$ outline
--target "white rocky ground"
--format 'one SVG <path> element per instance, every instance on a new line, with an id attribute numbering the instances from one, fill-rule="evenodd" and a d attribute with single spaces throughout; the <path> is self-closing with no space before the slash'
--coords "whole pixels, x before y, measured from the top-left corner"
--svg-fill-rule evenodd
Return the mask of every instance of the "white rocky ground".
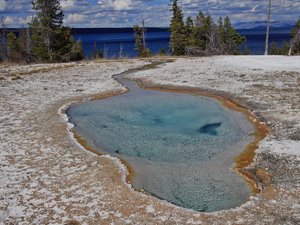
<path id="1" fill-rule="evenodd" d="M 226 93 L 236 100 L 249 107 L 258 115 L 268 122 L 273 129 L 273 133 L 260 144 L 256 160 L 252 167 L 253 171 L 260 169 L 267 170 L 272 178 L 261 193 L 253 197 L 242 206 L 235 209 L 207 214 L 199 213 L 179 208 L 167 203 L 134 191 L 125 184 L 124 179 L 125 168 L 115 159 L 105 156 L 97 156 L 79 147 L 68 134 L 66 123 L 58 113 L 59 109 L 67 103 L 97 94 L 125 91 L 111 76 L 129 69 L 143 66 L 145 62 L 137 60 L 129 60 L 122 62 L 80 63 L 26 66 L 0 66 L 0 223 L 7 224 L 94 224 L 295 224 L 300 223 L 300 87 L 300 57 L 277 57 L 239 56 L 235 57 L 189 58 L 178 59 L 150 70 L 140 71 L 126 75 L 135 78 L 141 78 L 156 84 L 197 87 L 222 94 Z"/>

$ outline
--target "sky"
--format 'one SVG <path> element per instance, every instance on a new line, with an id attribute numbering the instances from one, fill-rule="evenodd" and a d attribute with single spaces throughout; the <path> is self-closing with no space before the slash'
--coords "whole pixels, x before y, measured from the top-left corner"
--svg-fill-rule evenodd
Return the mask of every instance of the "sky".
<path id="1" fill-rule="evenodd" d="M 64 23 L 72 27 L 131 27 L 136 24 L 140 24 L 143 17 L 147 27 L 168 27 L 171 15 L 169 0 L 60 0 L 65 16 Z M 184 17 L 191 16 L 195 17 L 199 11 L 209 13 L 215 20 L 220 16 L 224 17 L 229 16 L 234 24 L 239 28 L 248 28 L 252 26 L 257 26 L 265 24 L 267 10 L 268 0 L 180 0 L 183 9 Z M 24 27 L 36 13 L 31 9 L 31 0 L 0 0 L 0 16 L 5 17 L 5 22 L 8 27 Z M 300 0 L 272 0 L 273 4 L 272 9 L 272 20 L 274 25 L 289 24 L 293 24 L 299 19 L 300 13 Z"/>

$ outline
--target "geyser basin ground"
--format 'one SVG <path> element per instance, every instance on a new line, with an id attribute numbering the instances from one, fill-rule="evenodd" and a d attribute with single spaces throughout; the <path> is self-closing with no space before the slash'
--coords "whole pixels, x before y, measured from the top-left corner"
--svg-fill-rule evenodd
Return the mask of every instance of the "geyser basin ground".
<path id="1" fill-rule="evenodd" d="M 96 100 L 72 105 L 68 111 L 69 120 L 75 125 L 75 131 L 89 143 L 94 148 L 127 161 L 134 170 L 132 184 L 135 189 L 144 191 L 182 207 L 193 209 L 199 211 L 208 212 L 235 207 L 246 201 L 251 194 L 251 190 L 243 178 L 232 170 L 235 156 L 242 152 L 253 139 L 254 126 L 246 119 L 244 114 L 226 108 L 217 101 L 210 98 L 186 94 L 161 92 L 141 89 L 133 82 L 118 77 L 118 81 L 130 87 L 130 91 L 125 94 L 100 100 Z"/>
<path id="2" fill-rule="evenodd" d="M 28 65 L 24 66 L 12 65 L 0 68 L 0 83 L 0 106 L 2 117 L 0 121 L 1 139 L 0 191 L 2 194 L 0 200 L 0 221 L 5 224 L 63 224 L 70 220 L 83 224 L 156 224 L 222 224 L 267 225 L 298 224 L 300 195 L 299 188 L 299 156 L 300 142 L 298 129 L 300 125 L 299 114 L 299 97 L 300 57 L 266 56 L 220 56 L 222 57 L 183 58 L 154 69 L 126 75 L 137 79 L 147 79 L 147 86 L 172 85 L 181 90 L 182 85 L 196 88 L 200 90 L 209 90 L 223 93 L 238 103 L 248 107 L 262 121 L 267 121 L 272 130 L 266 139 L 260 138 L 256 143 L 255 159 L 249 167 L 256 174 L 257 169 L 268 171 L 272 178 L 270 184 L 262 184 L 261 192 L 253 197 L 240 207 L 215 213 L 199 213 L 170 205 L 156 199 L 131 190 L 124 182 L 123 166 L 118 166 L 118 160 L 92 154 L 79 148 L 69 136 L 66 129 L 66 124 L 61 115 L 56 115 L 62 105 L 96 95 L 122 91 L 121 86 L 110 77 L 115 74 L 144 65 L 144 61 L 135 59 L 123 61 L 87 62 L 77 63 L 72 67 L 61 69 L 50 69 L 57 66 L 65 68 L 65 64 Z M 22 79 L 11 80 L 17 73 Z M 45 72 L 33 72 L 42 68 Z"/>

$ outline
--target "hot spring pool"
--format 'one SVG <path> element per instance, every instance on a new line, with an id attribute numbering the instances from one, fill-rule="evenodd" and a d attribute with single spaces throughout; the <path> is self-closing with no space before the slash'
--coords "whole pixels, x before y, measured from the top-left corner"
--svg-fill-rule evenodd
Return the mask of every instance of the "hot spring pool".
<path id="1" fill-rule="evenodd" d="M 135 82 L 119 78 L 118 81 L 129 87 L 130 91 L 125 94 L 100 100 L 95 100 L 71 105 L 67 113 L 71 122 L 75 125 L 75 131 L 93 147 L 101 153 L 106 153 L 120 158 L 128 162 L 134 170 L 132 185 L 136 190 L 142 190 L 155 196 L 182 207 L 204 212 L 209 212 L 236 207 L 245 202 L 253 192 L 243 178 L 233 171 L 234 158 L 243 151 L 254 138 L 251 134 L 256 130 L 243 113 L 227 109 L 217 101 L 211 98 L 185 94 L 145 90 L 138 87 Z"/>

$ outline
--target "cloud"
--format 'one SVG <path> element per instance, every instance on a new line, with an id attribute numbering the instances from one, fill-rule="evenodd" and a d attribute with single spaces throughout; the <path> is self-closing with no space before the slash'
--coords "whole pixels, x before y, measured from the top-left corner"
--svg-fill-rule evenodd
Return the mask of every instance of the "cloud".
<path id="1" fill-rule="evenodd" d="M 126 10 L 130 9 L 130 8 L 132 5 L 132 0 L 115 0 L 113 3 L 114 8 L 117 10 Z"/>
<path id="2" fill-rule="evenodd" d="M 15 21 L 14 17 L 10 16 L 6 16 L 4 20 L 5 25 L 7 26 L 11 25 L 15 23 Z"/>
<path id="3" fill-rule="evenodd" d="M 6 9 L 6 5 L 7 5 L 5 0 L 0 0 L 0 11 L 4 11 Z"/>
<path id="4" fill-rule="evenodd" d="M 25 17 L 19 17 L 18 19 L 18 23 L 21 25 L 25 26 L 32 21 L 32 16 L 29 16 Z"/>
<path id="5" fill-rule="evenodd" d="M 60 3 L 63 9 L 69 9 L 73 7 L 74 7 L 75 3 L 75 0 L 61 0 Z"/>
<path id="6" fill-rule="evenodd" d="M 127 10 L 131 9 L 137 4 L 132 1 L 134 0 L 99 0 L 98 2 L 98 6 L 99 4 L 101 8 L 112 9 L 119 11 L 123 10 Z"/>
<path id="7" fill-rule="evenodd" d="M 169 0 L 59 0 L 64 10 L 65 17 L 65 21 L 68 25 L 78 27 L 116 27 L 131 26 L 141 23 L 141 18 L 144 17 L 147 26 L 156 26 L 165 27 L 169 25 L 171 16 Z M 233 24 L 237 24 L 241 22 L 262 21 L 266 21 L 267 5 L 267 0 L 180 0 L 185 18 L 189 16 L 195 17 L 199 11 L 210 14 L 216 21 L 218 17 L 229 16 L 232 20 Z M 31 8 L 31 0 L 0 0 L 0 7 L 1 15 L 14 17 L 14 24 L 11 26 L 21 26 L 21 17 L 25 22 L 27 17 L 35 15 L 35 13 Z M 300 1 L 292 0 L 279 0 L 273 1 L 272 12 L 272 21 L 296 21 L 299 17 L 300 5 Z"/>
<path id="8" fill-rule="evenodd" d="M 78 14 L 76 13 L 74 14 L 68 14 L 66 19 L 65 20 L 66 23 L 69 24 L 73 24 L 80 23 L 84 22 L 87 18 L 87 16 L 82 14 Z"/>

